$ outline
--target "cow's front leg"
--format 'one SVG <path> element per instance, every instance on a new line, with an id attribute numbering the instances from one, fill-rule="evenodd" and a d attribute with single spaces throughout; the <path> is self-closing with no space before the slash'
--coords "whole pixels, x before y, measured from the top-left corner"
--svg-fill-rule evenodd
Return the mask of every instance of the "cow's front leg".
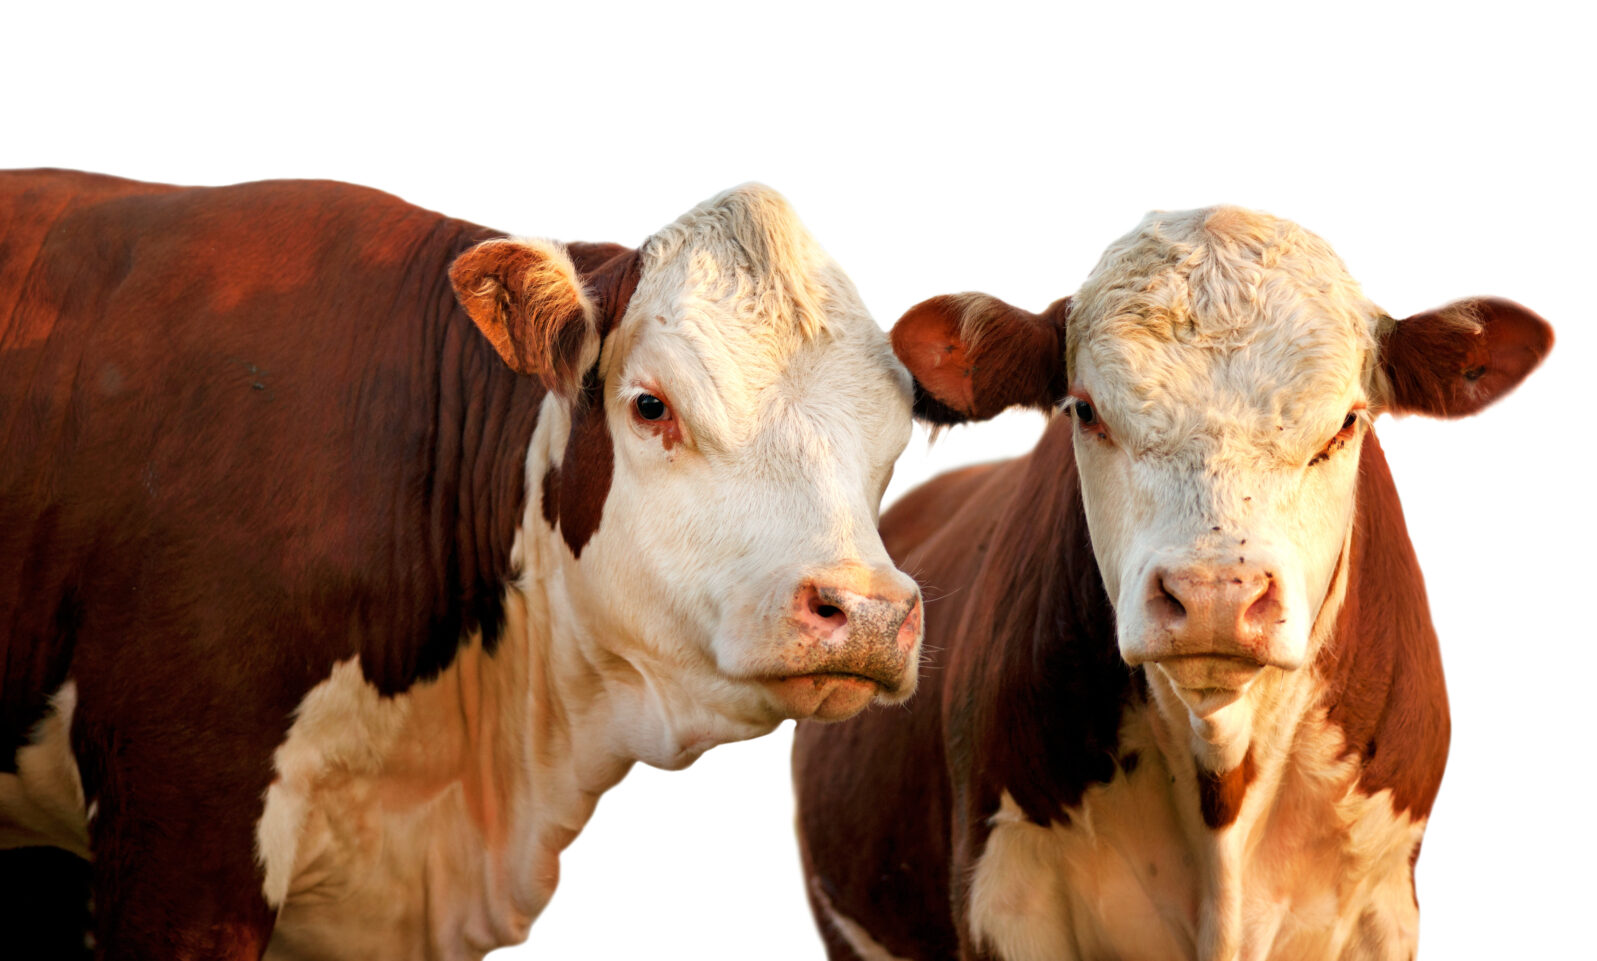
<path id="1" fill-rule="evenodd" d="M 270 936 L 276 914 L 265 901 L 255 850 L 255 826 L 269 779 L 269 754 L 233 744 L 231 756 L 223 751 L 215 732 L 164 732 L 151 742 L 130 737 L 112 739 L 97 789 L 91 829 L 96 955 L 99 959 L 166 961 L 261 958 Z"/>

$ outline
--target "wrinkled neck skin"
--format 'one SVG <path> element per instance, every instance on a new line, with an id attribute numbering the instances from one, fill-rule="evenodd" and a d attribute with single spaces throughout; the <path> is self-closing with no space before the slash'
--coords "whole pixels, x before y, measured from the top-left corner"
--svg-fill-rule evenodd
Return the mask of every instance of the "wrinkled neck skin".
<path id="1" fill-rule="evenodd" d="M 769 732 L 773 719 L 739 715 L 706 663 L 675 664 L 639 651 L 668 649 L 628 635 L 602 616 L 603 604 L 581 602 L 579 562 L 559 532 L 542 517 L 541 479 L 564 450 L 572 416 L 563 401 L 548 397 L 527 455 L 528 498 L 511 560 L 520 577 L 505 593 L 505 625 L 492 655 L 474 638 L 435 679 L 386 700 L 362 679 L 358 662 L 346 661 L 306 699 L 275 762 L 280 776 L 269 791 L 259 833 L 268 903 L 280 908 L 269 959 L 389 958 L 474 959 L 499 946 L 521 943 L 556 889 L 560 853 L 587 823 L 601 794 L 620 781 L 636 760 L 665 768 L 683 768 L 710 746 Z"/>
<path id="2" fill-rule="evenodd" d="M 522 575 L 509 591 L 512 609 L 524 612 L 519 623 L 511 624 L 496 656 L 482 659 L 483 669 L 499 675 L 492 687 L 504 700 L 499 713 L 520 725 L 486 730 L 482 742 L 469 745 L 472 754 L 502 756 L 505 763 L 494 765 L 501 795 L 520 799 L 508 830 L 509 864 L 517 872 L 511 894 L 516 907 L 531 921 L 547 902 L 558 878 L 558 855 L 585 825 L 601 794 L 619 782 L 636 761 L 671 770 L 686 767 L 711 746 L 766 734 L 776 725 L 766 718 L 728 716 L 715 709 L 718 701 L 713 663 L 707 659 L 684 665 L 652 652 L 665 647 L 626 635 L 625 629 L 606 616 L 604 604 L 583 604 L 579 562 L 557 529 L 543 519 L 540 481 L 565 450 L 571 419 L 568 407 L 553 396 L 547 398 L 528 453 L 528 503 L 512 561 Z M 675 625 L 664 621 L 658 629 L 668 633 Z"/>
<path id="3" fill-rule="evenodd" d="M 579 558 L 542 515 L 540 481 L 551 464 L 560 464 L 571 420 L 565 405 L 549 398 L 530 447 L 527 471 L 530 495 L 514 562 L 523 573 L 513 589 L 535 612 L 527 633 L 527 648 L 539 662 L 537 676 L 526 692 L 538 750 L 568 772 L 574 788 L 595 796 L 617 783 L 635 761 L 670 770 L 684 768 L 712 746 L 766 734 L 776 726 L 768 716 L 739 711 L 718 679 L 714 660 L 678 639 L 697 635 L 703 628 L 649 601 L 648 637 L 642 637 L 614 611 L 652 590 L 646 583 L 635 584 L 632 598 L 609 597 L 591 587 L 584 571 L 604 559 L 610 529 L 603 526 Z"/>

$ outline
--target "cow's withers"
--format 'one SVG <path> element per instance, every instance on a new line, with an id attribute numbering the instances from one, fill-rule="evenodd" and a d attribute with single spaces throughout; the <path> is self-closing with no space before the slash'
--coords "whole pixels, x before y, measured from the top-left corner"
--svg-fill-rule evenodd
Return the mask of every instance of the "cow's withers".
<path id="1" fill-rule="evenodd" d="M 865 716 L 837 730 L 803 729 L 797 762 L 810 889 L 837 957 L 879 949 L 906 956 L 987 950 L 1003 957 L 1405 957 L 1417 931 L 1411 868 L 1446 756 L 1447 708 L 1423 587 L 1370 422 L 1382 410 L 1456 416 L 1475 412 L 1518 383 L 1546 354 L 1552 335 L 1542 319 L 1509 301 L 1474 299 L 1398 322 L 1371 304 L 1322 240 L 1288 222 L 1230 207 L 1151 216 L 1108 250 L 1079 292 L 1036 315 L 976 293 L 935 298 L 910 310 L 892 336 L 918 384 L 917 413 L 940 424 L 982 418 L 1017 403 L 1060 412 L 1029 458 L 935 480 L 888 513 L 882 530 L 895 555 L 947 599 L 932 609 L 931 649 L 947 649 L 944 671 L 927 673 L 943 694 L 911 703 L 911 718 Z M 899 826 L 849 804 L 869 789 L 844 785 L 841 770 L 877 770 L 890 754 L 909 754 L 952 777 L 884 767 L 944 801 L 923 821 Z M 864 872 L 849 863 L 918 845 L 928 850 L 905 894 L 862 901 Z M 951 888 L 956 916 L 916 933 L 883 916 L 882 902 L 934 903 Z M 853 819 L 849 849 L 831 843 L 825 825 Z"/>

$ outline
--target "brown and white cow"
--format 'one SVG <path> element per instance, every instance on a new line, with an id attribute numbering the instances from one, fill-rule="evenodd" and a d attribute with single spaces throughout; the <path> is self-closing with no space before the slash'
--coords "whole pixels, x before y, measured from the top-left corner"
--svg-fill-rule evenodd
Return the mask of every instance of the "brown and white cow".
<path id="1" fill-rule="evenodd" d="M 919 590 L 893 567 L 875 529 L 880 498 L 910 429 L 911 382 L 847 279 L 772 190 L 746 185 L 708 200 L 636 247 L 512 240 L 364 188 L 326 182 L 278 182 L 193 190 L 63 171 L 0 174 L 0 786 L 0 848 L 6 889 L 36 890 L 70 869 L 49 847 L 91 860 L 95 953 L 118 958 L 471 958 L 522 938 L 557 884 L 558 856 L 633 762 L 680 768 L 715 744 L 764 734 L 786 717 L 839 717 L 912 692 L 920 634 Z M 84 917 L 83 879 L 66 878 L 78 903 L 44 907 Z"/>
<path id="2" fill-rule="evenodd" d="M 1034 315 L 979 293 L 935 298 L 912 309 L 893 330 L 893 343 L 917 380 L 917 414 L 939 425 L 986 417 L 1014 404 L 1059 411 L 1029 456 L 949 473 L 910 493 L 883 517 L 887 547 L 931 597 L 922 692 L 904 709 L 876 711 L 837 725 L 801 724 L 795 758 L 802 844 L 812 903 L 832 958 L 1171 959 L 1411 958 L 1417 942 L 1413 865 L 1445 762 L 1450 727 L 1439 652 L 1396 492 L 1370 423 L 1380 411 L 1454 417 L 1476 412 L 1516 385 L 1551 347 L 1551 331 L 1537 315 L 1504 300 L 1468 300 L 1396 322 L 1368 301 L 1324 241 L 1284 220 L 1227 207 L 1153 215 L 1109 249 L 1078 293 Z"/>

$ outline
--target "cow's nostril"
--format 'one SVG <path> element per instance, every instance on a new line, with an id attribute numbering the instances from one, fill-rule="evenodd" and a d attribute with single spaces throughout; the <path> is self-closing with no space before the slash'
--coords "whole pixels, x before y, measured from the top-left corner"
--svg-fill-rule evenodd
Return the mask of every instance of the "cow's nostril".
<path id="1" fill-rule="evenodd" d="M 812 586 L 808 588 L 804 606 L 811 618 L 834 629 L 842 626 L 848 622 L 848 616 L 840 605 L 832 602 L 839 599 L 835 590 Z"/>
<path id="2" fill-rule="evenodd" d="M 1185 606 L 1180 600 L 1169 588 L 1161 576 L 1158 580 L 1159 595 L 1151 599 L 1150 604 L 1157 619 L 1166 623 L 1175 623 L 1185 618 L 1187 611 Z"/>
<path id="3" fill-rule="evenodd" d="M 1280 623 L 1284 608 L 1280 602 L 1278 590 L 1273 579 L 1266 581 L 1265 589 L 1249 605 L 1244 615 L 1243 623 L 1256 628 L 1262 628 L 1272 622 Z"/>

